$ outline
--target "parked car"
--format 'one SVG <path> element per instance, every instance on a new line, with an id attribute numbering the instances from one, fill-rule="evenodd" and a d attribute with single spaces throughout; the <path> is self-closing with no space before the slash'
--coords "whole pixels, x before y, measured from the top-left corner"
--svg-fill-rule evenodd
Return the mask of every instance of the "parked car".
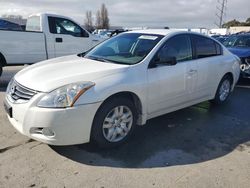
<path id="1" fill-rule="evenodd" d="M 102 29 L 97 29 L 91 33 L 97 35 L 100 37 L 104 39 L 108 39 L 109 38 L 117 35 L 124 32 L 125 32 L 129 30 L 119 29 L 114 30 Z"/>
<path id="2" fill-rule="evenodd" d="M 17 24 L 11 22 L 0 18 L 0 30 L 10 30 L 21 31 L 23 30 L 21 26 Z"/>
<path id="3" fill-rule="evenodd" d="M 105 40 L 109 38 L 110 38 L 111 32 L 110 30 L 106 29 L 96 29 L 91 33 L 99 37 L 104 39 Z"/>
<path id="4" fill-rule="evenodd" d="M 119 29 L 115 29 L 117 30 L 113 30 L 110 35 L 110 37 L 112 37 L 125 32 L 129 30 Z"/>
<path id="5" fill-rule="evenodd" d="M 89 33 L 85 29 L 81 28 L 79 24 L 69 18 L 62 16 L 51 14 L 37 14 L 29 17 L 27 21 L 26 27 L 26 31 L 12 31 L 0 30 L 0 76 L 2 72 L 2 67 L 12 65 L 32 64 L 40 61 L 52 58 L 73 54 L 79 53 L 87 50 L 91 48 L 103 40 L 103 39 Z"/>
<path id="6" fill-rule="evenodd" d="M 224 42 L 224 44 L 228 49 L 230 51 L 234 54 L 238 56 L 241 60 L 241 76 L 244 78 L 250 78 L 250 34 L 236 34 L 238 35 L 233 35 Z"/>
<path id="7" fill-rule="evenodd" d="M 218 36 L 217 34 L 216 36 L 212 36 L 212 37 L 222 43 L 223 43 L 227 40 L 229 36 L 227 35 L 220 35 Z"/>
<path id="8" fill-rule="evenodd" d="M 225 47 L 212 38 L 197 33 L 165 30 L 145 30 L 143 31 L 133 31 L 120 34 L 105 41 L 86 53 L 53 59 L 29 66 L 16 74 L 9 84 L 6 93 L 5 107 L 9 120 L 16 129 L 23 134 L 36 140 L 53 145 L 67 145 L 85 143 L 91 141 L 101 147 L 114 147 L 126 141 L 134 131 L 137 125 L 144 125 L 149 119 L 208 100 L 220 104 L 225 102 L 234 88 L 240 74 L 239 59 L 228 51 Z"/>

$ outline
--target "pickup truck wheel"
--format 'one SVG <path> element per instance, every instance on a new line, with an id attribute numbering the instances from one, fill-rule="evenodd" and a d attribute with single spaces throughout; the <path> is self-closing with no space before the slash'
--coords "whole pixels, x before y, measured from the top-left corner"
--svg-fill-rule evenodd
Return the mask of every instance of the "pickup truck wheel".
<path id="1" fill-rule="evenodd" d="M 231 80 L 230 76 L 227 75 L 223 77 L 218 87 L 215 97 L 212 101 L 212 103 L 219 104 L 221 104 L 225 102 L 228 98 L 230 94 L 232 85 L 232 78 Z"/>
<path id="2" fill-rule="evenodd" d="M 6 62 L 4 57 L 0 52 L 0 77 L 1 77 L 3 70 L 3 66 L 4 66 Z"/>
<path id="3" fill-rule="evenodd" d="M 91 134 L 91 140 L 101 148 L 108 148 L 115 147 L 127 141 L 134 131 L 137 117 L 137 113 L 135 108 L 133 102 L 125 98 L 117 97 L 119 98 L 114 98 L 106 102 L 101 106 L 96 115 L 93 124 Z"/>

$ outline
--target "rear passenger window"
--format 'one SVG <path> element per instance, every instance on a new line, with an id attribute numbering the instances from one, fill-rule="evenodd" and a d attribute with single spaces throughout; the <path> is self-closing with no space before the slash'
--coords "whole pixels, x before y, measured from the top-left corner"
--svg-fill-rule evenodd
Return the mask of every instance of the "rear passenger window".
<path id="1" fill-rule="evenodd" d="M 31 16 L 33 17 L 29 17 L 26 24 L 26 31 L 32 31 L 39 32 L 41 31 L 41 27 L 40 16 Z"/>
<path id="2" fill-rule="evenodd" d="M 205 37 L 199 36 L 195 36 L 194 34 L 193 39 L 195 53 L 195 57 L 198 58 L 204 58 L 214 56 L 221 55 L 221 49 L 220 45 L 216 43 L 216 42 L 211 39 Z"/>

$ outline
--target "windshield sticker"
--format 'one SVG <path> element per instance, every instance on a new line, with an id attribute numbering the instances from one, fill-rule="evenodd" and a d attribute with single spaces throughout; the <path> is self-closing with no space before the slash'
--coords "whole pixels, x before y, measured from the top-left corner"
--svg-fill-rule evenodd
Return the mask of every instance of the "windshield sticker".
<path id="1" fill-rule="evenodd" d="M 138 38 L 141 39 L 151 40 L 155 40 L 159 37 L 155 36 L 143 35 L 142 35 Z"/>

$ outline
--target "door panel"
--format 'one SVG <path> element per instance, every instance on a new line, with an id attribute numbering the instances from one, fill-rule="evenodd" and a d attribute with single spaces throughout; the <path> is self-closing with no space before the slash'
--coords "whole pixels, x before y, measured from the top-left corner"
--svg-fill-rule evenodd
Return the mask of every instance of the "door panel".
<path id="1" fill-rule="evenodd" d="M 60 34 L 54 34 L 55 47 L 55 51 L 56 57 L 67 55 L 75 54 L 80 53 L 86 51 L 90 48 L 91 44 L 91 40 L 89 38 L 81 37 L 75 37 L 70 35 Z"/>
<path id="2" fill-rule="evenodd" d="M 197 84 L 197 88 L 195 92 L 196 98 L 200 99 L 203 98 L 209 97 L 214 89 L 214 86 L 217 80 L 218 75 L 217 72 L 219 70 L 220 62 L 221 48 L 219 44 L 218 44 L 213 40 L 207 37 L 197 35 L 193 35 L 192 38 L 193 43 L 194 47 L 195 56 L 197 64 L 198 75 Z"/>
<path id="3" fill-rule="evenodd" d="M 50 32 L 51 32 L 53 36 L 53 40 L 55 44 L 55 55 L 56 57 L 80 53 L 88 50 L 92 45 L 92 41 L 88 33 L 78 25 L 72 21 L 68 19 L 64 18 L 52 17 L 48 17 L 49 23 Z"/>
<path id="4" fill-rule="evenodd" d="M 185 75 L 187 68 L 187 64 L 185 63 L 181 63 L 174 66 L 161 66 L 156 68 L 150 69 L 148 69 L 148 86 L 149 84 L 148 93 L 148 112 L 149 114 L 169 108 L 180 104 L 184 102 L 187 98 L 188 93 L 187 92 L 186 73 Z"/>
<path id="5" fill-rule="evenodd" d="M 196 90 L 197 78 L 197 67 L 196 62 L 192 60 L 192 54 L 191 41 L 188 35 L 181 34 L 168 39 L 164 45 L 160 49 L 156 54 L 151 62 L 157 66 L 149 69 L 148 70 L 148 81 L 149 85 L 148 90 L 148 113 L 150 114 L 176 107 L 181 106 L 185 103 L 190 102 L 191 94 Z M 177 64 L 172 66 L 168 65 L 161 65 L 161 62 L 170 58 L 176 58 Z"/>
<path id="6" fill-rule="evenodd" d="M 206 97 L 211 95 L 216 83 L 217 83 L 218 77 L 218 71 L 220 68 L 220 58 L 216 57 L 211 57 L 197 60 L 198 77 L 197 86 L 197 93 L 199 96 L 197 97 L 201 98 Z"/>

